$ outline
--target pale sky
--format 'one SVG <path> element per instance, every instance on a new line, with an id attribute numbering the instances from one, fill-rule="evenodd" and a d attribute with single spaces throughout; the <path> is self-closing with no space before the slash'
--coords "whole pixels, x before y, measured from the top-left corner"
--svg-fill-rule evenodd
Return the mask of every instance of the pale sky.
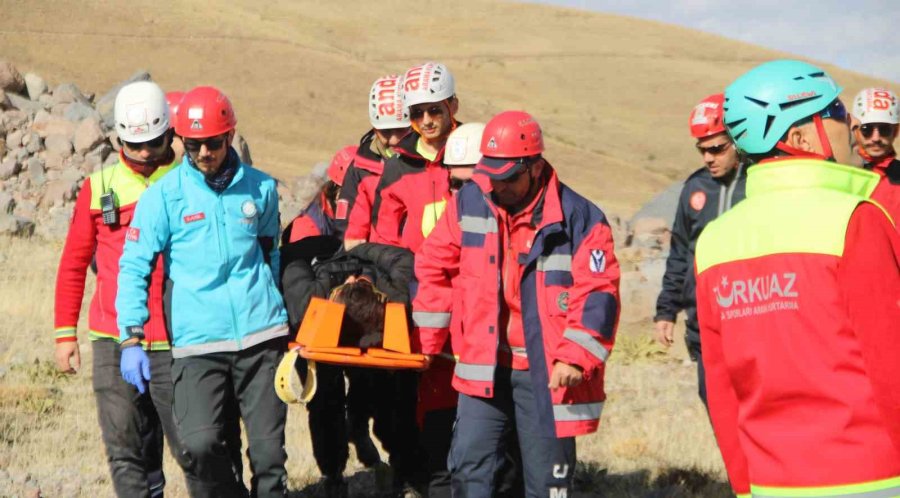
<path id="1" fill-rule="evenodd" d="M 900 83 L 900 0 L 733 0 L 524 0 L 534 3 L 550 4 L 600 12 L 613 13 L 660 21 L 700 30 L 834 64 L 840 67 Z"/>

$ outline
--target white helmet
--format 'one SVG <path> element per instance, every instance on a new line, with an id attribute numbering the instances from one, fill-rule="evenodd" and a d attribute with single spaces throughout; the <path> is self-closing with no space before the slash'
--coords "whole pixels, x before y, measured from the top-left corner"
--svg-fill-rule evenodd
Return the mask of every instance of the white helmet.
<path id="1" fill-rule="evenodd" d="M 854 99 L 853 108 L 853 114 L 860 122 L 860 124 L 879 123 L 883 123 L 896 124 L 900 123 L 900 112 L 898 112 L 898 100 L 897 96 L 893 91 L 883 88 L 866 88 L 859 92 Z"/>
<path id="2" fill-rule="evenodd" d="M 165 133 L 169 128 L 170 119 L 169 108 L 164 92 L 157 84 L 147 81 L 140 81 L 123 86 L 117 94 L 114 107 L 115 128 L 119 138 L 123 141 L 135 143 L 143 143 L 154 139 Z"/>
<path id="3" fill-rule="evenodd" d="M 474 123 L 470 122 L 459 126 L 448 137 L 445 148 L 445 153 L 443 163 L 448 166 L 474 166 L 479 162 L 482 156 L 480 148 L 483 132 L 485 128 L 485 124 L 481 123 Z"/>
<path id="4" fill-rule="evenodd" d="M 403 83 L 403 78 L 394 74 L 377 79 L 372 85 L 369 100 L 369 117 L 371 125 L 376 129 L 382 130 L 387 129 L 405 128 L 410 126 L 410 122 L 404 108 L 402 87 Z"/>
<path id="5" fill-rule="evenodd" d="M 431 61 L 408 69 L 404 77 L 404 90 L 403 94 L 404 104 L 406 108 L 423 103 L 441 102 L 455 95 L 455 84 L 453 76 L 444 64 Z"/>

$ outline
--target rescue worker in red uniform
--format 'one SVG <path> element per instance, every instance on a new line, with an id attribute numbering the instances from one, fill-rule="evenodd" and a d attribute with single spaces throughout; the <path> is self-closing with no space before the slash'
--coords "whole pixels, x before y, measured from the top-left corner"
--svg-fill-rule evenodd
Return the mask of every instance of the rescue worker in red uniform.
<path id="1" fill-rule="evenodd" d="M 172 416 L 171 354 L 163 306 L 164 267 L 158 260 L 150 280 L 148 305 L 150 317 L 143 346 L 148 352 L 152 380 L 138 390 L 122 379 L 119 369 L 120 358 L 115 303 L 119 265 L 126 234 L 138 199 L 147 188 L 176 166 L 168 107 L 162 90 L 153 82 L 138 82 L 124 86 L 117 95 L 114 110 L 117 134 L 122 145 L 118 163 L 93 174 L 85 180 L 79 193 L 58 270 L 55 295 L 56 361 L 58 370 L 71 373 L 80 369 L 80 354 L 76 333 L 88 267 L 95 263 L 97 282 L 89 313 L 89 332 L 93 353 L 93 386 L 101 429 L 115 492 L 120 497 L 162 496 L 165 483 L 162 465 L 163 432 L 177 461 L 183 462 Z"/>
<path id="2" fill-rule="evenodd" d="M 372 210 L 375 199 L 375 192 L 382 175 L 385 161 L 394 155 L 393 149 L 410 131 L 410 122 L 404 106 L 402 89 L 403 78 L 395 74 L 377 79 L 371 87 L 368 104 L 369 118 L 372 129 L 362 137 L 352 162 L 348 169 L 336 208 L 336 217 L 339 230 L 343 227 L 345 248 L 349 249 L 370 239 L 372 220 Z"/>
<path id="3" fill-rule="evenodd" d="M 841 88 L 820 68 L 802 61 L 778 60 L 760 65 L 737 79 L 725 90 L 725 124 L 736 145 L 755 163 L 748 171 L 746 199 L 706 227 L 697 244 L 696 258 L 698 310 L 711 420 L 731 483 L 737 495 L 764 497 L 868 497 L 900 495 L 900 347 L 897 337 L 900 309 L 900 239 L 888 215 L 868 199 L 878 183 L 879 175 L 845 164 L 852 160 L 847 110 L 838 98 Z"/>
<path id="4" fill-rule="evenodd" d="M 522 453 L 526 497 L 566 496 L 571 489 L 576 461 L 574 436 L 596 431 L 605 398 L 603 386 L 604 364 L 613 346 L 619 311 L 619 266 L 613 252 L 612 234 L 603 212 L 560 182 L 552 166 L 542 157 L 544 147 L 540 125 L 527 113 L 509 110 L 494 117 L 486 126 L 481 143 L 482 157 L 473 180 L 459 190 L 416 256 L 417 293 L 413 302 L 413 319 L 418 328 L 423 354 L 440 355 L 449 339 L 453 312 L 463 311 L 453 385 L 460 394 L 457 417 L 449 460 L 454 496 L 471 497 L 493 496 L 496 489 L 495 470 L 503 457 L 498 449 L 514 421 Z M 462 306 L 454 306 L 454 285 L 462 289 Z"/>
<path id="5" fill-rule="evenodd" d="M 690 118 L 690 131 L 705 164 L 687 179 L 680 194 L 672 230 L 671 245 L 654 318 L 656 340 L 666 348 L 673 344 L 676 315 L 683 310 L 686 314 L 686 330 L 685 339 L 690 359 L 698 364 L 698 393 L 702 402 L 706 405 L 706 393 L 700 340 L 696 314 L 694 267 L 694 252 L 697 239 L 707 224 L 728 210 L 745 197 L 746 169 L 723 124 L 723 94 L 715 94 L 704 99 L 692 110 Z"/>
<path id="6" fill-rule="evenodd" d="M 897 96 L 893 91 L 883 88 L 866 88 L 855 96 L 852 113 L 856 119 L 853 129 L 857 145 L 857 152 L 862 159 L 864 167 L 880 175 L 881 180 L 872 197 L 884 207 L 896 223 L 900 220 L 900 163 L 897 159 L 893 143 L 897 137 L 900 120 L 900 109 Z"/>
<path id="7" fill-rule="evenodd" d="M 331 236 L 339 236 L 339 232 L 336 226 L 335 213 L 336 202 L 341 190 L 349 166 L 353 160 L 356 147 L 351 145 L 343 148 L 334 155 L 326 171 L 328 179 L 310 204 L 295 218 L 288 224 L 283 233 L 281 242 L 285 245 L 308 237 L 324 235 Z"/>
<path id="8" fill-rule="evenodd" d="M 396 154 L 385 162 L 384 173 L 377 187 L 373 212 L 373 241 L 407 248 L 415 253 L 427 235 L 423 227 L 427 219 L 432 227 L 439 216 L 435 214 L 434 206 L 441 203 L 449 190 L 449 174 L 442 162 L 445 144 L 450 134 L 459 123 L 455 119 L 460 104 L 456 96 L 454 78 L 445 65 L 435 62 L 428 62 L 408 70 L 403 77 L 403 102 L 414 132 L 408 135 L 394 148 Z"/>

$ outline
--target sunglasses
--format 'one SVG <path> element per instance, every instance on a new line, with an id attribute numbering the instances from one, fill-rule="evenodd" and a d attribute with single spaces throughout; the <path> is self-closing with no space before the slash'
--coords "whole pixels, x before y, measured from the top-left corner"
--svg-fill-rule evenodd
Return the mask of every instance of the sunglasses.
<path id="1" fill-rule="evenodd" d="M 714 156 L 717 156 L 721 154 L 731 146 L 733 142 L 727 142 L 709 147 L 702 147 L 699 145 L 695 145 L 698 151 L 702 156 L 708 153 Z"/>
<path id="2" fill-rule="evenodd" d="M 887 123 L 867 123 L 869 124 L 864 124 L 858 127 L 862 136 L 867 139 L 871 138 L 876 129 L 881 137 L 889 138 L 893 135 L 894 129 L 894 125 Z"/>
<path id="3" fill-rule="evenodd" d="M 420 120 L 426 112 L 432 117 L 436 117 L 444 115 L 444 106 L 437 104 L 429 107 L 425 109 L 421 108 L 410 109 L 410 120 Z"/>
<path id="4" fill-rule="evenodd" d="M 156 149 L 165 144 L 166 134 L 164 134 L 151 140 L 146 142 L 135 142 L 121 141 L 125 146 L 132 150 L 140 150 L 145 148 Z"/>
<path id="5" fill-rule="evenodd" d="M 827 107 L 818 113 L 822 119 L 833 119 L 842 122 L 849 122 L 849 116 L 846 108 L 840 99 L 836 99 Z"/>
<path id="6" fill-rule="evenodd" d="M 221 136 L 203 140 L 189 139 L 184 139 L 183 143 L 185 150 L 192 152 L 196 152 L 200 151 L 201 147 L 205 145 L 208 151 L 215 151 L 220 149 L 226 141 L 226 136 Z"/>

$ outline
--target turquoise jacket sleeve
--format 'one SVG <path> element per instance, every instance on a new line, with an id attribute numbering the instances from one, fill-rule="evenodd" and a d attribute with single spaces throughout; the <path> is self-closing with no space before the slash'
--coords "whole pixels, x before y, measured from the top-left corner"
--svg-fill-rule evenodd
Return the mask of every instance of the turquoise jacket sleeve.
<path id="1" fill-rule="evenodd" d="M 119 263 L 120 269 L 118 277 L 116 301 L 117 323 L 122 341 L 128 338 L 127 327 L 143 326 L 149 317 L 147 305 L 149 277 L 152 271 L 155 258 L 164 249 L 169 237 L 169 228 L 167 211 L 160 185 L 156 184 L 147 190 L 141 197 L 136 207 L 134 218 L 126 233 L 124 249 Z"/>

